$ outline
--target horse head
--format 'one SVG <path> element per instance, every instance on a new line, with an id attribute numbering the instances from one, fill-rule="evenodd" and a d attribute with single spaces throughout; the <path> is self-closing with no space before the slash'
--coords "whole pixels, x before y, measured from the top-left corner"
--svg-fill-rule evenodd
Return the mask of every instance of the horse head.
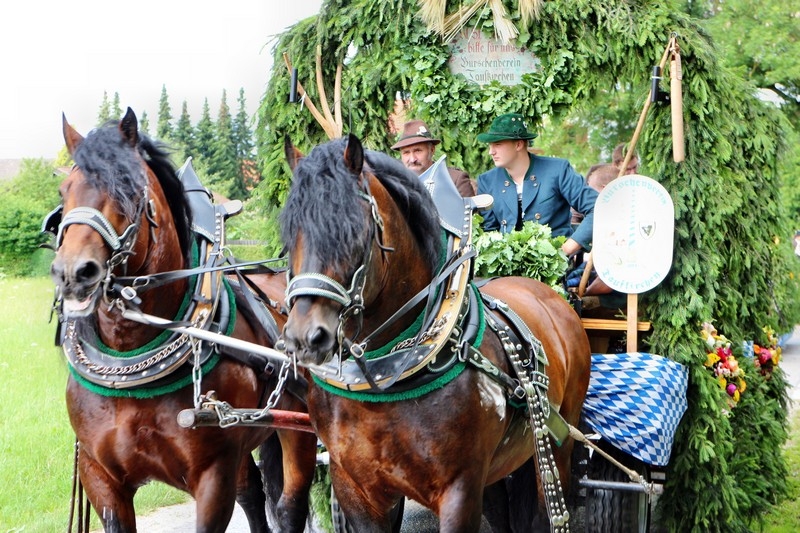
<path id="1" fill-rule="evenodd" d="M 438 260 L 438 247 L 429 240 L 437 241 L 438 218 L 432 200 L 417 177 L 405 169 L 398 161 L 383 154 L 366 151 L 355 136 L 349 135 L 314 148 L 308 156 L 298 157 L 296 151 L 286 150 L 294 175 L 290 192 L 280 218 L 282 239 L 288 250 L 290 267 L 286 298 L 290 311 L 283 338 L 287 351 L 308 366 L 328 362 L 335 353 L 343 357 L 365 347 L 358 345 L 364 334 L 371 332 L 392 315 L 397 303 L 426 285 Z M 399 332 L 404 324 L 399 322 L 385 329 L 387 335 Z M 384 293 L 390 278 L 394 294 Z M 410 262 L 391 260 L 395 256 L 414 259 Z"/>
<path id="2" fill-rule="evenodd" d="M 182 212 L 182 220 L 174 221 L 161 181 L 161 173 L 173 180 L 171 187 L 179 187 L 180 183 L 164 152 L 138 133 L 136 114 L 130 108 L 119 123 L 110 123 L 82 137 L 63 117 L 63 133 L 67 148 L 75 163 L 60 189 L 62 203 L 60 220 L 45 222 L 51 227 L 57 227 L 56 255 L 51 267 L 51 275 L 63 304 L 65 318 L 85 317 L 93 313 L 104 296 L 110 289 L 113 276 L 132 274 L 137 275 L 150 273 L 154 269 L 163 270 L 181 268 L 184 258 L 173 251 L 187 249 L 189 238 L 180 238 L 178 233 L 188 231 L 189 211 Z"/>

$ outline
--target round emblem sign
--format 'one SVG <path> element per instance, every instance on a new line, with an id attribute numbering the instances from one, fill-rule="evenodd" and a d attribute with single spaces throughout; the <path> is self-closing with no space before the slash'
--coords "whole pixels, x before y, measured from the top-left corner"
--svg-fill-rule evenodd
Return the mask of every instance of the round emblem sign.
<path id="1" fill-rule="evenodd" d="M 674 219 L 674 207 L 670 195 L 663 186 L 651 178 L 640 175 L 627 175 L 612 180 L 599 194 L 594 211 L 592 256 L 597 274 L 608 286 L 617 291 L 630 294 L 638 294 L 651 289 L 661 282 L 671 267 L 673 247 Z"/>

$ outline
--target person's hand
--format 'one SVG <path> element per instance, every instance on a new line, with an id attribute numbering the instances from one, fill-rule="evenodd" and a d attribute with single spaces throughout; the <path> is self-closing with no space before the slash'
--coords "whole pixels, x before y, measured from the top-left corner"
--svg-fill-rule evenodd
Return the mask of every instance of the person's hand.
<path id="1" fill-rule="evenodd" d="M 581 245 L 576 241 L 571 238 L 567 238 L 565 242 L 561 246 L 562 251 L 569 257 L 581 250 Z"/>

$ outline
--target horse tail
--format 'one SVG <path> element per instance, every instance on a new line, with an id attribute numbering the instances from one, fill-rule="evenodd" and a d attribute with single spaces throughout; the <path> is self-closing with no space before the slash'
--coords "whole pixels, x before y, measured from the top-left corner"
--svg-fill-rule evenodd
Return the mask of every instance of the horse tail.
<path id="1" fill-rule="evenodd" d="M 269 523 L 278 525 L 277 506 L 283 490 L 284 481 L 281 443 L 276 431 L 271 436 L 264 441 L 259 447 L 260 464 L 266 499 L 266 510 Z"/>

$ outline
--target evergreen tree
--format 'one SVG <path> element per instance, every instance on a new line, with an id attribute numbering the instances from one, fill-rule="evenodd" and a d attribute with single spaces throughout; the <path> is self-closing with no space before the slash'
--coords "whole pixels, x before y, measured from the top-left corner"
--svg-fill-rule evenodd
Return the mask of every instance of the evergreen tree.
<path id="1" fill-rule="evenodd" d="M 100 107 L 98 111 L 97 120 L 96 126 L 101 126 L 111 119 L 110 104 L 108 97 L 107 91 L 103 91 L 103 98 Z"/>
<path id="2" fill-rule="evenodd" d="M 249 124 L 250 120 L 246 110 L 246 102 L 243 88 L 240 88 L 238 100 L 239 107 L 233 123 L 233 135 L 239 166 L 240 181 L 247 192 L 260 181 L 260 176 L 255 162 L 253 153 L 254 147 L 253 134 Z"/>
<path id="3" fill-rule="evenodd" d="M 149 137 L 150 136 L 149 125 L 149 118 L 146 111 L 143 111 L 139 120 L 139 131 L 145 135 Z"/>
<path id="4" fill-rule="evenodd" d="M 194 146 L 197 158 L 201 160 L 210 160 L 212 155 L 215 135 L 214 123 L 211 118 L 209 105 L 207 97 L 205 98 L 200 119 L 196 125 L 194 139 Z"/>
<path id="5" fill-rule="evenodd" d="M 122 116 L 122 111 L 120 101 L 120 97 L 118 92 L 115 91 L 110 111 L 112 120 L 120 120 Z"/>
<path id="6" fill-rule="evenodd" d="M 172 128 L 171 124 L 172 118 L 171 110 L 167 94 L 166 86 L 162 84 L 162 89 L 159 102 L 158 120 L 156 136 L 162 141 L 167 142 L 170 140 L 172 132 Z"/>
<path id="7" fill-rule="evenodd" d="M 179 149 L 183 152 L 183 160 L 188 157 L 194 155 L 195 151 L 194 144 L 194 130 L 191 119 L 189 117 L 189 107 L 185 99 L 181 105 L 181 114 L 175 126 L 175 131 L 172 132 L 172 138 L 175 143 L 175 147 Z"/>
<path id="8" fill-rule="evenodd" d="M 225 91 L 223 90 L 220 106 L 218 111 L 214 141 L 212 146 L 211 159 L 209 163 L 210 178 L 213 182 L 212 187 L 220 193 L 230 198 L 243 199 L 246 194 L 243 183 L 234 140 L 233 125 Z"/>
<path id="9" fill-rule="evenodd" d="M 252 131 L 249 124 L 250 120 L 246 110 L 246 102 L 243 88 L 240 88 L 238 100 L 239 107 L 233 123 L 233 133 L 234 143 L 236 147 L 237 157 L 242 160 L 252 159 L 253 155 L 254 144 Z"/>

